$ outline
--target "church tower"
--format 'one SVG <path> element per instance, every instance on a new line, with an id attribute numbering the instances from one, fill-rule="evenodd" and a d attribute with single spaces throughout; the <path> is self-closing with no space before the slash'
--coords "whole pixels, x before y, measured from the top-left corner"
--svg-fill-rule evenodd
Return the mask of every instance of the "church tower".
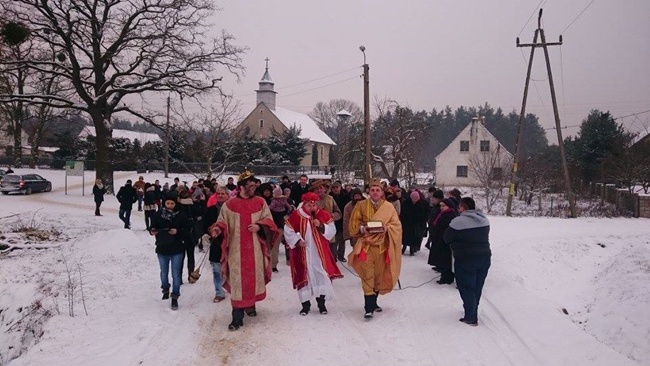
<path id="1" fill-rule="evenodd" d="M 269 74 L 268 67 L 269 58 L 265 58 L 266 66 L 265 72 L 262 78 L 259 83 L 259 88 L 256 92 L 257 98 L 257 103 L 255 104 L 263 103 L 271 110 L 275 110 L 276 106 L 276 96 L 277 92 L 274 91 L 274 83 L 271 78 Z"/>

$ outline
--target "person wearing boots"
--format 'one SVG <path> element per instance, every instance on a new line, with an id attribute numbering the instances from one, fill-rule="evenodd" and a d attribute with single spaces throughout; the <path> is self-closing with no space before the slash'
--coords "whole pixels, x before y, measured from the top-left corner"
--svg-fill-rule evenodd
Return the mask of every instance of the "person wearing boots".
<path id="1" fill-rule="evenodd" d="M 334 297 L 334 291 L 331 280 L 343 277 L 336 263 L 335 258 L 329 247 L 329 241 L 336 235 L 336 228 L 331 215 L 326 210 L 318 208 L 319 195 L 311 192 L 302 195 L 302 206 L 291 213 L 284 226 L 284 234 L 288 244 L 291 249 L 290 260 L 293 288 L 298 290 L 298 295 L 302 305 L 300 315 L 307 315 L 311 307 L 311 298 L 315 296 L 320 314 L 327 314 L 327 309 L 325 305 L 325 301 Z"/>
<path id="2" fill-rule="evenodd" d="M 188 227 L 188 223 L 187 218 L 183 212 L 175 211 L 176 201 L 172 198 L 166 198 L 162 209 L 155 214 L 151 223 L 150 234 L 156 237 L 155 245 L 160 267 L 161 288 L 163 293 L 162 299 L 167 300 L 170 296 L 169 272 L 171 263 L 172 281 L 171 290 L 171 306 L 172 310 L 178 309 L 178 299 L 180 295 L 180 289 L 182 277 L 183 257 L 184 250 L 183 241 L 183 235 L 186 231 Z"/>
<path id="3" fill-rule="evenodd" d="M 491 251 L 489 241 L 490 222 L 481 211 L 476 209 L 474 200 L 469 197 L 464 197 L 460 199 L 459 209 L 460 215 L 452 220 L 444 235 L 444 239 L 449 245 L 453 253 L 456 280 L 459 293 L 463 302 L 464 312 L 463 318 L 459 319 L 463 323 L 474 326 L 478 326 L 478 308 L 485 280 L 491 264 Z"/>
<path id="4" fill-rule="evenodd" d="M 156 189 L 155 185 L 153 185 L 147 182 L 145 185 L 145 192 L 143 204 L 145 225 L 146 225 L 146 230 L 149 231 L 151 227 L 151 222 L 152 218 L 157 211 L 156 200 Z"/>
<path id="5" fill-rule="evenodd" d="M 431 222 L 432 227 L 431 249 L 429 255 L 428 264 L 436 268 L 434 269 L 442 274 L 437 284 L 450 284 L 454 282 L 454 274 L 452 270 L 452 253 L 450 247 L 444 240 L 444 235 L 451 222 L 457 215 L 453 206 L 454 202 L 450 198 L 446 198 L 438 203 L 438 209 L 436 215 Z"/>
<path id="6" fill-rule="evenodd" d="M 94 201 L 96 205 L 95 216 L 102 216 L 100 212 L 100 207 L 102 203 L 104 200 L 104 196 L 107 192 L 107 188 L 103 185 L 103 183 L 101 179 L 97 179 L 95 184 L 93 187 L 93 191 Z"/>
<path id="7" fill-rule="evenodd" d="M 379 179 L 373 179 L 369 185 L 368 199 L 358 202 L 354 207 L 350 217 L 349 230 L 350 236 L 357 239 L 352 252 L 348 257 L 349 264 L 354 269 L 361 279 L 364 296 L 364 318 L 369 319 L 373 317 L 374 312 L 381 312 L 382 308 L 377 305 L 377 297 L 391 292 L 398 280 L 401 268 L 402 226 L 397 213 L 393 205 L 384 199 L 384 193 Z"/>
<path id="8" fill-rule="evenodd" d="M 214 238 L 223 235 L 221 264 L 225 290 L 229 292 L 232 306 L 232 322 L 228 325 L 229 330 L 238 330 L 243 324 L 244 312 L 249 316 L 257 316 L 256 302 L 266 299 L 266 284 L 270 282 L 272 273 L 268 243 L 274 243 L 280 234 L 274 222 L 270 211 L 264 199 L 255 195 L 257 186 L 255 178 L 251 172 L 247 171 L 240 175 L 237 184 L 239 189 L 235 196 L 226 201 L 221 208 L 217 222 L 210 227 L 210 236 Z"/>

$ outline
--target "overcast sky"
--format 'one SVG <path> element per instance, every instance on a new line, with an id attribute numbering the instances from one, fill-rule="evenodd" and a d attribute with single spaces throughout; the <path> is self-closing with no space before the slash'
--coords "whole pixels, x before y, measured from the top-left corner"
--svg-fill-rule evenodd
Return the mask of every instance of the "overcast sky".
<path id="1" fill-rule="evenodd" d="M 216 28 L 225 29 L 236 37 L 238 44 L 250 48 L 244 57 L 246 74 L 239 85 L 226 75 L 223 85 L 242 101 L 244 115 L 255 105 L 254 90 L 264 71 L 264 58 L 271 58 L 269 70 L 278 92 L 278 106 L 309 113 L 317 102 L 338 98 L 350 99 L 362 106 L 363 96 L 362 69 L 363 59 L 359 46 L 364 44 L 370 71 L 371 97 L 389 98 L 417 110 L 441 109 L 447 106 L 476 106 L 486 102 L 507 112 L 520 109 L 530 48 L 516 48 L 515 40 L 518 35 L 523 43 L 531 43 L 536 26 L 538 0 L 463 1 L 453 0 L 338 0 L 316 1 L 294 0 L 230 0 L 218 2 L 223 9 L 215 15 Z M 557 41 L 560 34 L 564 36 L 564 46 L 550 47 L 550 57 L 562 123 L 565 135 L 573 134 L 590 109 L 608 110 L 618 117 L 650 110 L 650 0 L 549 0 L 544 2 L 543 26 L 548 42 Z M 548 81 L 542 49 L 537 48 L 527 110 L 538 115 L 543 127 L 554 126 Z M 650 112 L 618 120 L 633 131 L 650 129 Z M 556 142 L 554 130 L 549 132 L 549 141 Z"/>

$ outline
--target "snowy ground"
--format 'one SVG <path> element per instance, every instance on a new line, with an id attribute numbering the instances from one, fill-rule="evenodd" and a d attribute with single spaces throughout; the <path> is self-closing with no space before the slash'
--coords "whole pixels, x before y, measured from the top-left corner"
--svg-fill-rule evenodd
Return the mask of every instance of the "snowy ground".
<path id="1" fill-rule="evenodd" d="M 491 217 L 493 258 L 480 309 L 479 327 L 472 328 L 457 321 L 462 315 L 461 300 L 454 286 L 436 284 L 434 272 L 426 264 L 426 251 L 404 258 L 401 279 L 403 289 L 378 299 L 385 311 L 366 323 L 362 318 L 363 300 L 359 280 L 350 272 L 342 268 L 345 278 L 334 282 L 337 298 L 328 303 L 329 314 L 300 317 L 298 296 L 291 287 L 289 268 L 282 263 L 268 288 L 268 299 L 258 304 L 259 317 L 244 319 L 245 326 L 236 332 L 229 332 L 230 302 L 212 303 L 213 291 L 210 270 L 204 271 L 199 283 L 182 285 L 179 311 L 170 311 L 168 301 L 160 301 L 158 268 L 153 239 L 145 232 L 142 213 L 133 212 L 133 230 L 125 230 L 117 217 L 118 202 L 108 195 L 100 217 L 94 217 L 91 190 L 93 174 L 88 172 L 85 198 L 81 196 L 81 178 L 71 178 L 68 197 L 62 192 L 64 172 L 43 170 L 37 172 L 55 183 L 53 193 L 0 197 L 0 242 L 29 247 L 0 255 L 0 365 L 191 365 L 311 364 L 444 365 L 566 365 L 650 365 L 650 233 L 648 219 L 576 219 Z M 49 240 L 27 239 L 24 234 L 14 233 L 17 226 L 28 226 L 33 217 L 38 227 L 50 235 Z M 116 182 L 121 185 L 127 178 L 136 179 L 136 173 L 117 173 Z M 68 296 L 67 284 L 72 284 L 73 302 Z M 162 178 L 151 173 L 146 180 Z"/>

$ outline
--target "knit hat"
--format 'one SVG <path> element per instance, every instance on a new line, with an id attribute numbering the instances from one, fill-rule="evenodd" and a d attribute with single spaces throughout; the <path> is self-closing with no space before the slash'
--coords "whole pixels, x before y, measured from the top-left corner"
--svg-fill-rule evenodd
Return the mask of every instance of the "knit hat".
<path id="1" fill-rule="evenodd" d="M 277 187 L 273 189 L 273 197 L 276 198 L 282 197 L 283 193 L 282 188 L 278 187 Z"/>
<path id="2" fill-rule="evenodd" d="M 435 190 L 432 195 L 433 198 L 437 198 L 441 200 L 444 199 L 444 194 L 442 190 Z"/>
<path id="3" fill-rule="evenodd" d="M 442 202 L 448 207 L 452 209 L 456 209 L 456 206 L 455 201 L 449 198 L 445 198 L 447 199 L 443 199 Z"/>
<path id="4" fill-rule="evenodd" d="M 416 191 L 414 191 L 410 193 L 410 196 L 411 200 L 416 200 L 420 198 L 420 196 L 418 192 Z"/>
<path id="5" fill-rule="evenodd" d="M 130 184 L 128 185 L 132 184 L 132 180 L 128 179 L 126 182 L 126 184 Z"/>

